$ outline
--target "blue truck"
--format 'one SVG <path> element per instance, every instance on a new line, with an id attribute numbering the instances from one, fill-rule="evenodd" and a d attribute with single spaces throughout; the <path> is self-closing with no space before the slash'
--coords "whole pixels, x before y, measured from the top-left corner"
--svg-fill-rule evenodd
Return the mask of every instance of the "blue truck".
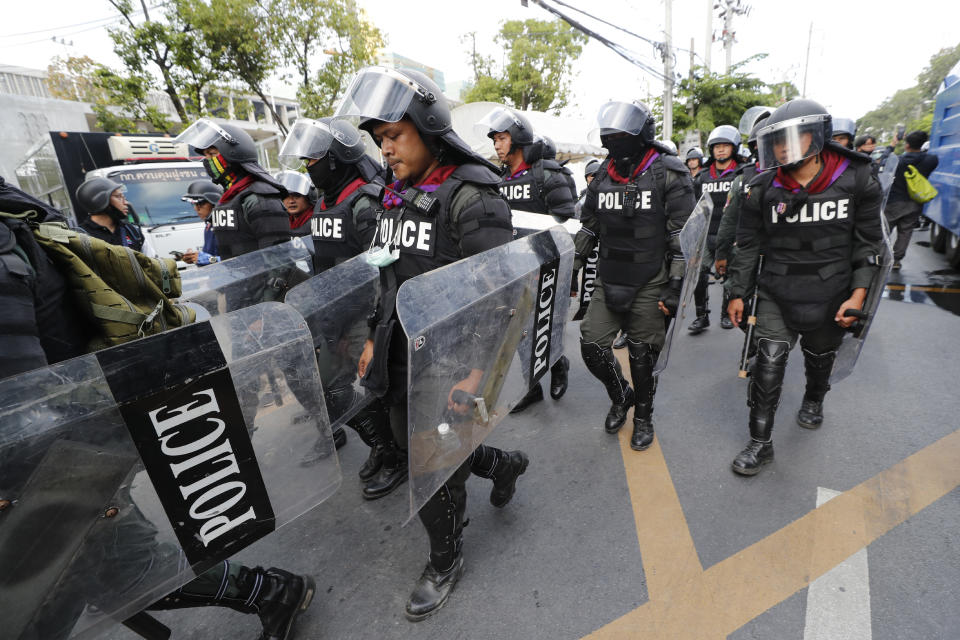
<path id="1" fill-rule="evenodd" d="M 937 197 L 925 205 L 924 215 L 932 221 L 930 228 L 930 242 L 933 250 L 944 254 L 951 267 L 960 270 L 960 62 L 947 75 L 936 96 L 935 110 L 929 151 L 939 157 L 939 167 L 928 177 L 939 193 Z"/>

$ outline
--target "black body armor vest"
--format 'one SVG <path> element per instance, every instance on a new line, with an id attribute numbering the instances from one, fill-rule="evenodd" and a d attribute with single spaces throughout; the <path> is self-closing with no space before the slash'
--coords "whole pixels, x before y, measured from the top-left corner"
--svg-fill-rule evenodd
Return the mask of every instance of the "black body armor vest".
<path id="1" fill-rule="evenodd" d="M 284 241 L 291 236 L 289 215 L 282 202 L 284 193 L 269 183 L 257 181 L 228 202 L 216 205 L 210 215 L 221 258 L 225 260 L 237 256 L 259 249 L 264 237 L 276 236 L 277 243 Z"/>
<path id="2" fill-rule="evenodd" d="M 723 210 L 726 204 L 728 195 L 733 181 L 736 176 L 737 171 L 730 171 L 715 179 L 710 174 L 710 169 L 708 165 L 697 175 L 698 199 L 700 194 L 705 193 L 709 194 L 713 203 L 713 208 L 708 232 L 709 236 L 715 236 L 718 232 Z"/>
<path id="3" fill-rule="evenodd" d="M 315 266 L 318 273 L 347 259 L 356 256 L 369 248 L 376 222 L 377 204 L 383 187 L 379 184 L 367 183 L 357 189 L 341 202 L 326 210 L 321 209 L 319 200 L 309 224 L 315 248 Z M 362 198 L 366 202 L 361 204 L 369 210 L 368 220 L 361 214 L 355 221 L 354 208 Z"/>

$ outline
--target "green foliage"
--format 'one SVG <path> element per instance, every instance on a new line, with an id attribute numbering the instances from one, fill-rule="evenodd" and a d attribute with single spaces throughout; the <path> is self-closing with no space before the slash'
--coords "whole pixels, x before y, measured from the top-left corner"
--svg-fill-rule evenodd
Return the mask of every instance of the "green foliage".
<path id="1" fill-rule="evenodd" d="M 152 85 L 150 80 L 135 74 L 121 75 L 102 65 L 98 65 L 93 74 L 94 82 L 102 91 L 100 98 L 91 105 L 99 127 L 108 132 L 134 132 L 139 130 L 138 121 L 146 124 L 151 132 L 169 133 L 172 124 L 163 112 L 149 101 L 149 95 Z"/>
<path id="2" fill-rule="evenodd" d="M 495 40 L 507 53 L 507 64 L 498 72 L 492 58 L 471 52 L 475 74 L 475 84 L 464 98 L 466 102 L 487 100 L 505 103 L 520 110 L 559 111 L 569 104 L 570 90 L 569 85 L 572 74 L 572 61 L 579 56 L 588 37 L 563 22 L 530 19 L 523 21 L 514 20 L 505 22 Z"/>
<path id="3" fill-rule="evenodd" d="M 381 32 L 366 19 L 355 0 L 269 0 L 265 17 L 267 27 L 272 34 L 271 41 L 278 43 L 281 62 L 295 70 L 299 80 L 298 98 L 302 112 L 306 117 L 316 118 L 332 115 L 335 100 L 346 89 L 345 85 L 357 70 L 376 61 L 378 50 L 385 44 Z M 320 53 L 326 57 L 319 69 L 313 70 L 311 63 Z"/>
<path id="4" fill-rule="evenodd" d="M 892 97 L 886 99 L 880 106 L 864 115 L 858 122 L 858 133 L 875 135 L 879 144 L 883 144 L 892 140 L 898 125 L 905 124 L 907 132 L 918 130 L 930 131 L 932 124 L 935 96 L 940 84 L 948 72 L 960 59 L 960 43 L 956 46 L 942 49 L 930 59 L 930 63 L 919 73 L 916 86 L 897 91 Z"/>
<path id="5" fill-rule="evenodd" d="M 683 139 L 683 133 L 688 130 L 699 130 L 704 138 L 715 127 L 726 124 L 737 126 L 744 111 L 750 107 L 758 105 L 775 106 L 800 95 L 795 86 L 788 82 L 770 85 L 742 70 L 744 65 L 763 56 L 752 57 L 732 67 L 730 73 L 725 75 L 707 72 L 704 67 L 695 67 L 692 77 L 685 78 L 677 84 L 673 115 L 674 142 L 679 144 Z M 653 111 L 662 117 L 662 100 L 657 99 Z"/>

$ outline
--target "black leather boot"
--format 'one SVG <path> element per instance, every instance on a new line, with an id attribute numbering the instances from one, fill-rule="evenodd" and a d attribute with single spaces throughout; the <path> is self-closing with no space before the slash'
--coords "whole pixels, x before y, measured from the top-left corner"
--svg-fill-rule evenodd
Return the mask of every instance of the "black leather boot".
<path id="1" fill-rule="evenodd" d="M 656 380 L 653 375 L 653 369 L 659 352 L 654 346 L 645 343 L 628 341 L 631 375 L 636 397 L 635 401 L 633 422 L 634 428 L 630 444 L 631 449 L 641 451 L 650 447 L 654 439 L 654 431 L 652 419 L 653 401 L 656 385 Z"/>
<path id="2" fill-rule="evenodd" d="M 358 474 L 362 481 L 366 481 L 373 477 L 381 467 L 384 449 L 378 434 L 383 428 L 378 428 L 377 421 L 388 421 L 388 413 L 378 402 L 374 402 L 363 409 L 347 422 L 348 426 L 352 427 L 358 434 L 361 439 L 370 449 L 366 460 L 359 469 Z"/>
<path id="3" fill-rule="evenodd" d="M 288 640 L 296 618 L 308 608 L 316 591 L 315 582 L 310 576 L 298 575 L 276 568 L 264 569 L 260 567 L 249 568 L 234 562 L 224 562 L 224 569 L 214 568 L 150 606 L 150 610 L 161 610 L 211 606 L 222 606 L 246 614 L 257 613 L 264 628 L 259 640 Z M 214 574 L 221 578 L 213 583 L 210 578 Z"/>
<path id="4" fill-rule="evenodd" d="M 688 330 L 691 335 L 697 335 L 703 332 L 710 326 L 709 315 L 709 310 L 704 307 L 696 306 L 696 319 L 689 325 Z"/>
<path id="5" fill-rule="evenodd" d="M 797 422 L 799 426 L 808 429 L 816 429 L 820 427 L 823 421 L 823 399 L 830 388 L 829 381 L 836 355 L 836 351 L 830 351 L 820 354 L 816 354 L 803 348 L 806 379 L 806 387 L 800 410 L 797 415 Z"/>
<path id="6" fill-rule="evenodd" d="M 721 318 L 720 325 L 722 329 L 733 329 L 734 327 L 733 323 L 730 318 L 727 310 L 729 303 L 729 296 L 724 288 L 722 299 Z"/>
<path id="7" fill-rule="evenodd" d="M 515 492 L 517 479 L 524 473 L 529 463 L 529 457 L 522 451 L 505 451 L 482 444 L 472 453 L 470 471 L 477 476 L 494 480 L 489 500 L 494 507 L 503 508 L 512 498 Z"/>
<path id="8" fill-rule="evenodd" d="M 366 483 L 362 491 L 363 498 L 367 500 L 374 500 L 390 494 L 408 479 L 407 452 L 399 449 L 392 440 L 384 444 L 380 468 Z"/>
<path id="9" fill-rule="evenodd" d="M 750 409 L 749 425 L 751 441 L 744 450 L 739 453 L 732 463 L 732 470 L 739 475 L 751 476 L 759 473 L 763 465 L 767 464 L 774 459 L 774 454 L 771 435 L 776 411 L 779 401 L 790 346 L 788 342 L 759 339 L 757 354 L 748 390 L 748 405 Z"/>
<path id="10" fill-rule="evenodd" d="M 613 349 L 621 349 L 626 347 L 627 343 L 627 336 L 625 333 L 621 333 L 616 339 L 613 344 Z"/>
<path id="11" fill-rule="evenodd" d="M 550 395 L 554 400 L 558 400 L 566 393 L 568 386 L 568 373 L 570 366 L 567 356 L 561 356 L 555 364 L 551 368 L 551 374 Z"/>
<path id="12" fill-rule="evenodd" d="M 412 591 L 405 608 L 405 615 L 409 621 L 423 620 L 443 606 L 464 571 L 464 563 L 462 553 L 462 534 L 466 502 L 466 492 L 463 483 L 444 484 L 420 510 L 419 514 L 430 541 L 430 559 Z"/>
<path id="13" fill-rule="evenodd" d="M 596 343 L 586 343 L 581 340 L 581 351 L 584 362 L 588 370 L 603 383 L 612 402 L 612 405 L 605 419 L 604 426 L 606 432 L 612 434 L 618 432 L 626 420 L 626 415 L 630 407 L 634 402 L 634 392 L 622 374 L 622 370 L 611 349 L 603 349 Z"/>
<path id="14" fill-rule="evenodd" d="M 512 414 L 517 414 L 523 411 L 533 404 L 544 400 L 544 392 L 541 384 L 539 382 L 529 390 L 525 396 L 520 399 L 510 412 Z"/>

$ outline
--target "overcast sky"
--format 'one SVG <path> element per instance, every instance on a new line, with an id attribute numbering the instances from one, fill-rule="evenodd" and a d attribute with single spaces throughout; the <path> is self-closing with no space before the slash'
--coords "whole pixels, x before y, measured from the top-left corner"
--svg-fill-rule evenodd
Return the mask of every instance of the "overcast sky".
<path id="1" fill-rule="evenodd" d="M 960 43 L 960 2 L 948 0 L 876 0 L 809 0 L 793 5 L 778 0 L 755 0 L 749 15 L 735 18 L 736 42 L 733 49 L 734 62 L 762 52 L 769 55 L 747 69 L 769 83 L 788 79 L 802 89 L 809 30 L 813 26 L 807 78 L 807 96 L 822 102 L 837 117 L 858 118 L 898 90 L 913 85 L 917 75 L 939 49 Z M 497 56 L 493 38 L 503 20 L 532 18 L 549 19 L 551 15 L 531 2 L 529 8 L 520 7 L 520 0 L 444 1 L 410 0 L 357 0 L 387 37 L 387 49 L 443 70 L 447 82 L 470 79 L 467 43 L 460 40 L 469 31 L 476 31 L 478 51 Z M 0 32 L 0 63 L 44 69 L 53 55 L 85 55 L 114 66 L 120 64 L 112 53 L 104 24 L 113 11 L 107 2 L 98 0 L 5 0 L 3 28 Z M 567 111 L 570 115 L 593 117 L 602 103 L 610 99 L 644 98 L 662 93 L 662 83 L 616 55 L 598 42 L 591 40 L 574 64 L 574 103 Z M 655 41 L 664 39 L 665 10 L 663 0 L 607 0 L 601 3 L 578 0 L 565 1 Z M 673 45 L 689 49 L 693 37 L 698 64 L 702 64 L 706 39 L 707 0 L 673 0 Z M 659 70 L 663 65 L 649 44 L 621 32 L 592 23 L 604 35 L 627 47 Z M 724 69 L 724 50 L 719 42 L 712 45 L 712 69 L 718 72 Z M 686 74 L 689 67 L 689 52 L 677 51 L 677 73 Z M 292 97 L 294 90 L 275 81 L 272 91 Z M 713 29 L 719 38 L 723 22 L 714 16 Z M 51 42 L 50 37 L 67 40 L 67 45 Z"/>

